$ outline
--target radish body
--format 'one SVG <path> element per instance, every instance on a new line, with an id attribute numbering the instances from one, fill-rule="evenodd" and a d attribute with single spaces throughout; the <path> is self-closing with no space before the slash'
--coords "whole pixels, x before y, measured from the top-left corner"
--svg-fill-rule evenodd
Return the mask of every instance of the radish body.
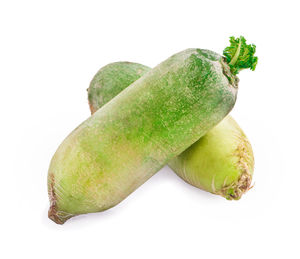
<path id="1" fill-rule="evenodd" d="M 218 194 L 230 200 L 234 199 L 237 200 L 250 188 L 254 166 L 254 159 L 251 145 L 244 133 L 231 116 L 227 116 L 216 126 L 185 151 L 170 161 L 169 165 L 175 173 L 187 182 L 197 187 L 215 194 Z"/>
<path id="2" fill-rule="evenodd" d="M 91 112 L 93 113 L 101 107 L 112 99 L 131 84 L 138 79 L 147 72 L 151 70 L 149 67 L 140 64 L 129 62 L 117 62 L 107 65 L 98 72 L 94 77 L 92 81 L 88 90 L 88 96 L 90 108 Z"/>
<path id="3" fill-rule="evenodd" d="M 228 199 L 238 199 L 250 188 L 254 165 L 254 159 L 251 145 L 242 130 L 231 116 L 227 116 L 204 136 L 185 151 L 178 156 L 170 160 L 168 164 L 173 170 L 179 176 L 187 182 L 197 187 L 209 192 L 221 195 Z M 144 74 L 152 69 L 141 64 L 126 62 L 116 62 L 108 65 L 99 70 L 91 82 L 88 92 L 88 97 L 92 115 L 97 110 Z"/>
<path id="4" fill-rule="evenodd" d="M 68 218 L 79 214 L 102 211 L 112 207 L 120 202 L 161 168 L 170 160 L 184 151 L 217 124 L 228 114 L 235 104 L 237 91 L 237 77 L 230 72 L 230 68 L 221 56 L 211 51 L 198 49 L 188 49 L 172 56 L 157 66 L 133 83 L 112 100 L 106 104 L 80 125 L 63 141 L 52 158 L 48 175 L 48 189 L 50 201 L 49 217 L 57 223 L 63 224 Z"/>

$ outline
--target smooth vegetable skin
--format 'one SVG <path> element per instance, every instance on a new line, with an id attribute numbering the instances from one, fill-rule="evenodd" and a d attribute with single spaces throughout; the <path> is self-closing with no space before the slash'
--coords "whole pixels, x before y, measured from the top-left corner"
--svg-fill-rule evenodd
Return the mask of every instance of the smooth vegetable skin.
<path id="1" fill-rule="evenodd" d="M 241 129 L 232 117 L 229 115 L 216 126 L 185 151 L 178 156 L 172 159 L 168 164 L 182 179 L 191 184 L 206 191 L 223 196 L 228 199 L 239 199 L 250 187 L 253 172 L 254 162 L 252 148 L 247 138 Z M 116 62 L 108 65 L 99 70 L 91 82 L 88 92 L 88 97 L 92 115 L 97 110 L 144 74 L 152 69 L 141 64 L 126 62 Z"/>
<path id="2" fill-rule="evenodd" d="M 71 217 L 79 214 L 103 211 L 116 205 L 165 165 L 171 159 L 180 154 L 216 125 L 228 114 L 235 104 L 237 91 L 237 77 L 231 73 L 229 66 L 221 56 L 209 50 L 195 49 L 187 49 L 172 56 L 142 76 L 75 129 L 61 144 L 53 157 L 49 168 L 48 179 L 48 190 L 50 201 L 49 218 L 61 224 Z"/>

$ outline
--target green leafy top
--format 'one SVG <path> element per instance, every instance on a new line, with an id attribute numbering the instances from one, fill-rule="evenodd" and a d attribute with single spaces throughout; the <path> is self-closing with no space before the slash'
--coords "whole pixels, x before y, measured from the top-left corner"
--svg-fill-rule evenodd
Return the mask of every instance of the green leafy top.
<path id="1" fill-rule="evenodd" d="M 250 68 L 250 70 L 254 71 L 257 64 L 258 58 L 254 55 L 256 50 L 256 46 L 253 44 L 246 45 L 246 39 L 242 36 L 238 37 L 240 38 L 230 37 L 230 46 L 225 48 L 223 52 L 223 56 L 224 55 L 232 73 L 235 75 L 239 73 L 240 70 Z"/>

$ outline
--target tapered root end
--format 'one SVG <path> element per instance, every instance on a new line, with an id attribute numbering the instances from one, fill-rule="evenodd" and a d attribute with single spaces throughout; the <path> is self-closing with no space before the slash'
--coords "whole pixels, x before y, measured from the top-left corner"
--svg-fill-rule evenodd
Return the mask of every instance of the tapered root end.
<path id="1" fill-rule="evenodd" d="M 242 196 L 244 194 L 250 189 L 253 187 L 251 187 L 252 175 L 247 171 L 249 170 L 245 170 L 238 181 L 229 186 L 223 187 L 220 194 L 228 200 L 239 200 Z"/>
<path id="2" fill-rule="evenodd" d="M 50 174 L 49 177 L 48 188 L 48 192 L 50 203 L 50 207 L 48 213 L 48 217 L 53 221 L 58 224 L 63 224 L 69 219 L 75 215 L 68 213 L 61 211 L 60 212 L 57 208 L 57 198 L 54 189 L 54 176 Z"/>
<path id="3" fill-rule="evenodd" d="M 49 219 L 50 219 L 56 223 L 59 224 L 64 224 L 66 220 L 70 219 L 68 218 L 63 218 L 59 216 L 55 207 L 56 206 L 52 206 L 52 204 L 49 209 L 48 214 Z"/>
<path id="4" fill-rule="evenodd" d="M 238 159 L 238 161 L 236 165 L 240 172 L 240 176 L 237 181 L 233 182 L 229 185 L 225 186 L 221 189 L 221 195 L 229 200 L 239 200 L 248 190 L 252 188 L 251 184 L 253 171 L 254 167 L 254 160 L 252 148 L 250 143 L 244 134 L 243 136 L 240 137 L 240 143 L 237 148 L 235 154 Z"/>
<path id="5" fill-rule="evenodd" d="M 57 211 L 55 205 L 51 205 L 49 209 L 48 214 L 49 219 L 50 219 L 56 223 L 61 225 L 65 223 L 68 219 L 72 218 L 75 215 L 69 215 L 71 214 L 60 211 Z"/>

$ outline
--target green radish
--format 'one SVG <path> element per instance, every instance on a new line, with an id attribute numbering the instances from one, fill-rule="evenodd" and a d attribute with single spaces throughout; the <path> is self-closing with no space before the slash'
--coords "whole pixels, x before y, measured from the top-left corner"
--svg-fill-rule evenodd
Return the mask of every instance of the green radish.
<path id="1" fill-rule="evenodd" d="M 132 84 L 81 124 L 64 140 L 55 153 L 51 161 L 48 174 L 48 190 L 50 202 L 49 218 L 57 223 L 62 224 L 71 217 L 81 214 L 101 211 L 111 208 L 120 202 L 166 164 L 169 160 L 178 155 L 195 142 L 226 116 L 235 104 L 238 80 L 233 69 L 234 65 L 227 59 L 209 50 L 195 49 L 188 49 L 172 56 L 151 70 Z M 234 56 L 243 56 L 242 48 L 237 49 L 238 53 Z M 247 60 L 251 68 L 251 55 Z M 234 63 L 238 64 L 240 58 Z"/>
<path id="2" fill-rule="evenodd" d="M 128 62 L 117 62 L 109 65 L 100 70 L 94 77 L 92 81 L 88 90 L 88 94 L 90 109 L 92 114 L 110 100 L 118 94 L 124 89 L 143 75 L 151 69 L 149 67 L 140 64 Z"/>
<path id="3" fill-rule="evenodd" d="M 185 151 L 178 156 L 169 161 L 168 165 L 183 179 L 187 182 L 206 191 L 223 196 L 228 199 L 239 199 L 250 187 L 254 166 L 254 161 L 252 148 L 247 138 L 241 129 L 232 117 L 228 115 L 216 126 Z M 140 64 L 127 62 L 114 62 L 100 69 L 93 79 L 88 90 L 88 96 L 91 112 L 92 114 L 119 93 L 144 74 L 151 70 L 150 68 Z"/>
<path id="4" fill-rule="evenodd" d="M 199 140 L 181 154 L 170 161 L 169 165 L 175 173 L 187 182 L 199 188 L 224 197 L 229 200 L 239 200 L 243 194 L 250 189 L 254 165 L 254 159 L 251 145 L 244 133 L 235 121 L 231 116 L 228 116 Z"/>

